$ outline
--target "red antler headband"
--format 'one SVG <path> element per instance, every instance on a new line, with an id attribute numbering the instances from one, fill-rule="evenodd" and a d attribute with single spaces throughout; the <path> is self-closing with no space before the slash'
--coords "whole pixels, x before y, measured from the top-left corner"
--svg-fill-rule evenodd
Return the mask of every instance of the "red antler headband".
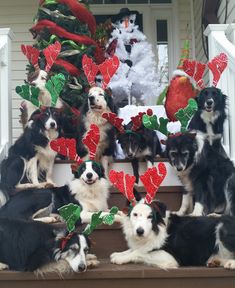
<path id="1" fill-rule="evenodd" d="M 135 195 L 134 197 L 133 189 L 136 179 L 136 177 L 128 174 L 124 174 L 124 172 L 123 171 L 119 172 L 112 170 L 109 173 L 109 178 L 111 183 L 122 193 L 133 206 L 136 204 Z"/>
<path id="2" fill-rule="evenodd" d="M 206 68 L 206 64 L 198 62 L 194 60 L 193 61 L 186 59 L 183 64 L 183 68 L 184 72 L 188 74 L 190 77 L 194 79 L 196 83 L 201 89 L 205 89 L 205 85 L 203 79 L 203 75 Z M 222 53 L 221 53 L 210 61 L 207 65 L 213 74 L 213 86 L 217 86 L 218 82 L 220 79 L 221 75 L 227 66 L 228 59 L 226 54 Z"/>
<path id="3" fill-rule="evenodd" d="M 118 117 L 115 113 L 110 112 L 108 113 L 103 113 L 102 116 L 105 119 L 109 122 L 116 128 L 117 128 L 120 133 L 124 133 L 125 131 L 124 125 L 121 123 L 125 120 L 123 119 Z M 132 132 L 136 131 L 141 127 L 142 123 L 142 119 L 143 115 L 147 114 L 147 115 L 151 116 L 153 113 L 152 109 L 148 109 L 147 112 L 139 112 L 138 115 L 131 117 L 131 120 L 133 124 L 131 130 Z"/>
<path id="4" fill-rule="evenodd" d="M 146 204 L 150 204 L 154 198 L 156 193 L 157 192 L 167 173 L 166 167 L 164 163 L 159 163 L 157 169 L 156 167 L 150 168 L 142 175 L 141 174 L 140 178 L 144 186 L 147 193 L 145 198 L 145 202 Z"/>
<path id="5" fill-rule="evenodd" d="M 51 149 L 64 156 L 68 157 L 70 160 L 75 161 L 80 165 L 84 162 L 79 156 L 77 153 L 76 148 L 76 140 L 72 138 L 73 139 L 63 138 L 63 137 L 51 141 L 50 144 Z M 92 124 L 86 136 L 83 140 L 83 144 L 86 145 L 89 151 L 90 160 L 94 160 L 98 143 L 100 138 L 99 129 L 96 125 Z"/>
<path id="6" fill-rule="evenodd" d="M 102 64 L 98 65 L 93 62 L 93 60 L 86 55 L 84 55 L 82 59 L 82 66 L 85 74 L 90 85 L 91 86 L 95 86 L 95 78 L 99 71 L 102 74 L 103 78 L 102 89 L 106 89 L 111 79 L 116 72 L 119 66 L 119 61 L 118 57 L 114 55 L 112 58 L 105 60 Z"/>
<path id="7" fill-rule="evenodd" d="M 46 64 L 45 71 L 48 73 L 53 65 L 61 50 L 61 45 L 57 40 L 55 43 L 50 45 L 42 51 L 46 59 Z M 23 53 L 28 59 L 30 63 L 34 66 L 35 70 L 37 70 L 39 69 L 39 65 L 38 60 L 39 60 L 40 52 L 39 50 L 32 46 L 26 45 L 21 45 L 21 49 Z"/>

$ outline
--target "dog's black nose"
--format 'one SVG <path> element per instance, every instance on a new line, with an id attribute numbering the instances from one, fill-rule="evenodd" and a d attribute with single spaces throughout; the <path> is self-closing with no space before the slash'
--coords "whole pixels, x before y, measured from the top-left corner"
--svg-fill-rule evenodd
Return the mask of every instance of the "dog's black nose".
<path id="1" fill-rule="evenodd" d="M 91 179 L 93 176 L 93 174 L 89 172 L 89 173 L 86 174 L 87 179 Z"/>
<path id="2" fill-rule="evenodd" d="M 95 97 L 93 96 L 89 96 L 89 101 L 91 105 L 94 105 L 95 103 Z"/>
<path id="3" fill-rule="evenodd" d="M 55 122 L 51 122 L 50 125 L 51 128 L 55 128 Z"/>
<path id="4" fill-rule="evenodd" d="M 86 265 L 82 263 L 82 265 L 81 263 L 78 267 L 79 272 L 84 272 L 86 269 Z"/>
<path id="5" fill-rule="evenodd" d="M 183 167 L 176 167 L 177 171 L 180 171 L 178 172 L 183 171 Z"/>
<path id="6" fill-rule="evenodd" d="M 214 101 L 212 99 L 208 99 L 206 102 L 207 106 L 212 106 L 212 105 Z"/>
<path id="7" fill-rule="evenodd" d="M 142 236 L 144 233 L 144 229 L 140 228 L 139 227 L 136 231 L 136 232 L 138 236 Z"/>
<path id="8" fill-rule="evenodd" d="M 131 153 L 129 153 L 127 154 L 128 158 L 133 158 L 133 154 Z"/>

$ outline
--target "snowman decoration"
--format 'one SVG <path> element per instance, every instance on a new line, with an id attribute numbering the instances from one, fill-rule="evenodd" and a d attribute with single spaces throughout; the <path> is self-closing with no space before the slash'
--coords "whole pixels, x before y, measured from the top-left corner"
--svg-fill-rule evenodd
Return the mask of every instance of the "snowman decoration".
<path id="1" fill-rule="evenodd" d="M 151 44 L 147 42 L 146 36 L 139 30 L 139 26 L 135 24 L 136 17 L 139 13 L 136 11 L 131 11 L 127 8 L 122 8 L 118 14 L 112 17 L 112 22 L 114 27 L 106 49 L 106 56 L 111 58 L 114 54 L 119 58 L 120 62 L 119 68 L 109 84 L 109 86 L 112 90 L 114 101 L 119 107 L 123 106 L 128 103 L 128 104 L 151 105 L 155 105 L 157 97 L 160 93 L 161 87 L 159 86 L 159 82 L 155 57 Z"/>

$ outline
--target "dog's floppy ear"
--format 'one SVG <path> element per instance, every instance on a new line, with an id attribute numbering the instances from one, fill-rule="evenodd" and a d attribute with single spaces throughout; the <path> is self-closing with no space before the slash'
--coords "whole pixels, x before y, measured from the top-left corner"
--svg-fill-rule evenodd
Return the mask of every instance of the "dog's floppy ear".
<path id="1" fill-rule="evenodd" d="M 157 200 L 153 200 L 155 201 L 152 201 L 150 205 L 153 210 L 157 213 L 160 214 L 160 215 L 163 219 L 166 215 L 167 206 L 164 203 Z"/>

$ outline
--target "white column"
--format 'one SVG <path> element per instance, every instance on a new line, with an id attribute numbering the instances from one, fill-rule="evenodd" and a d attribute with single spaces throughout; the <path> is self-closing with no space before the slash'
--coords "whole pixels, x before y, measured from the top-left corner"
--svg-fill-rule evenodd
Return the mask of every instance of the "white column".
<path id="1" fill-rule="evenodd" d="M 12 141 L 12 104 L 11 71 L 11 42 L 13 38 L 13 32 L 8 28 L 2 28 L 0 31 L 0 162 L 4 156 L 5 156 Z"/>
<path id="2" fill-rule="evenodd" d="M 226 70 L 222 75 L 217 87 L 221 89 L 223 93 L 228 96 L 228 118 L 226 121 L 224 128 L 224 137 L 223 141 L 224 145 L 226 151 L 235 164 L 235 45 L 229 41 L 225 33 L 227 31 L 229 24 L 213 24 L 208 26 L 204 33 L 208 37 L 209 57 L 211 59 L 222 52 L 227 54 L 228 58 L 228 66 Z M 210 72 L 210 83 L 212 84 L 213 77 Z"/>

